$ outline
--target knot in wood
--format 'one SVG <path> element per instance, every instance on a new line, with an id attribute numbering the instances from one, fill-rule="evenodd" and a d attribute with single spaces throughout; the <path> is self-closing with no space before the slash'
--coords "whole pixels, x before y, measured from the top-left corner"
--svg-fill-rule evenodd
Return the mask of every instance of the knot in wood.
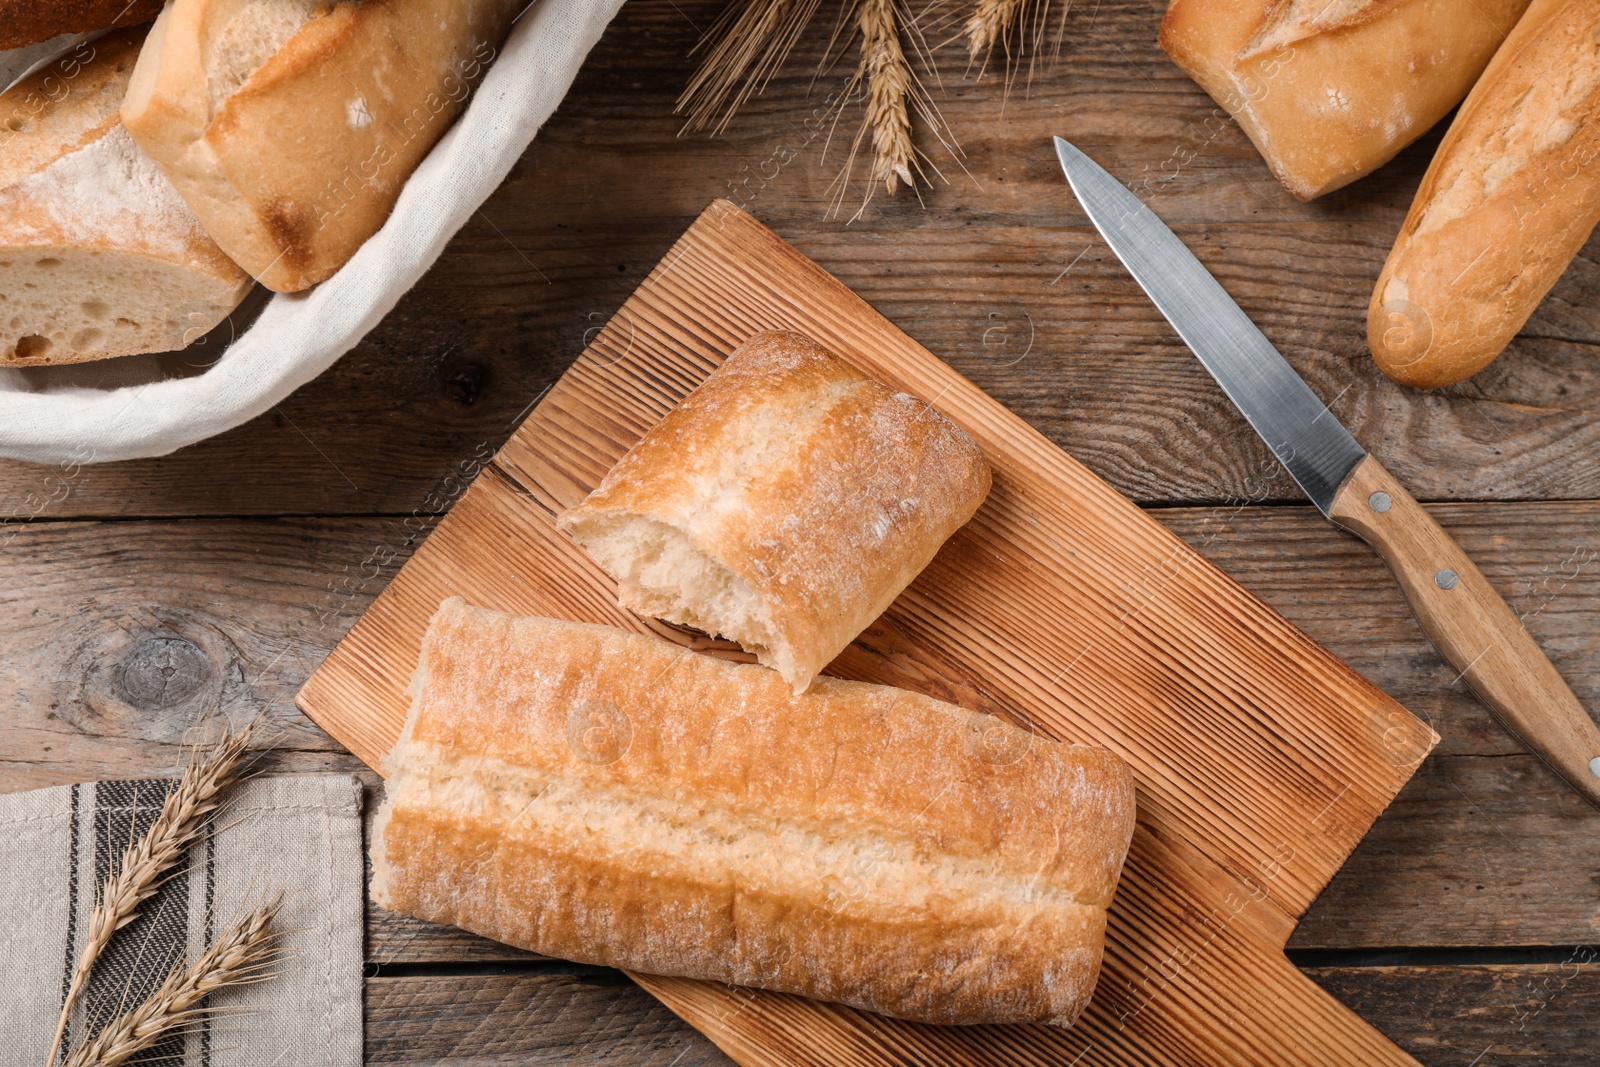
<path id="1" fill-rule="evenodd" d="M 116 676 L 117 695 L 131 707 L 152 711 L 169 709 L 188 700 L 210 684 L 214 671 L 205 653 L 188 639 L 172 634 L 149 636 L 138 642 L 125 657 Z"/>

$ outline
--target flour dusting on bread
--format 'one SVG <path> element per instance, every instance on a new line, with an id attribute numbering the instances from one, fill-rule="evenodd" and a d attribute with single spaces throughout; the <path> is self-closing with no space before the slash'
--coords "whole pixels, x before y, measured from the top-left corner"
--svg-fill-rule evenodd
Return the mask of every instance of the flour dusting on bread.
<path id="1" fill-rule="evenodd" d="M 990 469 L 973 439 L 926 403 L 870 379 L 798 334 L 771 331 L 752 338 L 621 459 L 589 499 L 557 520 L 618 582 L 620 603 L 632 610 L 730 638 L 781 673 L 799 692 L 882 611 L 929 562 L 943 542 L 973 514 L 989 490 Z"/>
<path id="2" fill-rule="evenodd" d="M 1373 17 L 1392 5 L 1395 0 L 1280 0 L 1266 7 L 1266 15 L 1260 28 L 1238 55 L 1241 60 L 1289 47 L 1312 36 L 1350 27 Z"/>
<path id="3" fill-rule="evenodd" d="M 1438 121 L 1463 98 L 1530 0 L 1171 0 L 1159 34 L 1163 50 L 1237 120 L 1282 183 L 1301 200 L 1323 195 L 1369 173 Z M 1192 152 L 1186 148 L 1163 166 L 1183 165 Z M 1215 136 L 1221 129 L 1214 118 L 1205 121 Z"/>
<path id="4" fill-rule="evenodd" d="M 110 130 L 81 149 L 66 154 L 44 170 L 21 181 L 10 192 L 18 197 L 31 197 L 46 210 L 40 230 L 50 225 L 69 241 L 83 243 L 99 240 L 176 259 L 189 259 L 195 242 L 206 240 L 198 221 L 160 171 L 137 147 L 122 125 L 114 124 Z"/>
<path id="5" fill-rule="evenodd" d="M 1367 317 L 1368 346 L 1383 372 L 1403 385 L 1442 388 L 1474 375 L 1507 348 L 1600 222 L 1600 123 L 1600 6 L 1555 0 L 1534 0 L 1462 105 L 1435 154 L 1373 290 Z"/>
<path id="6" fill-rule="evenodd" d="M 144 31 L 120 31 L 96 40 L 91 51 L 72 54 L 77 68 L 65 91 L 51 93 L 44 80 L 58 75 L 48 66 L 0 96 L 1 147 L 9 158 L 0 190 L 0 365 L 45 365 L 180 348 L 208 331 L 236 307 L 250 287 L 250 278 L 218 249 L 180 196 L 118 121 L 118 110 Z"/>
<path id="7" fill-rule="evenodd" d="M 1593 106 L 1600 93 L 1600 41 L 1579 35 L 1575 43 L 1586 53 L 1557 71 L 1546 72 L 1541 66 L 1535 77 L 1511 93 L 1485 94 L 1476 105 L 1483 111 L 1501 110 L 1497 118 L 1476 127 L 1476 137 L 1458 139 L 1449 153 L 1442 155 L 1433 193 L 1416 223 L 1414 234 L 1426 235 L 1483 207 L 1509 180 L 1555 156 L 1568 146 L 1583 124 L 1595 120 Z M 1574 172 L 1589 161 L 1581 160 L 1562 169 Z M 1497 106 L 1490 95 L 1510 96 Z"/>
<path id="8" fill-rule="evenodd" d="M 784 991 L 933 1023 L 1073 1022 L 1089 999 L 1099 968 L 1106 920 L 1136 816 L 1132 776 L 1119 758 L 1103 749 L 1065 745 L 921 695 L 880 686 L 823 679 L 801 696 L 765 667 L 724 662 L 660 640 L 606 627 L 494 613 L 452 598 L 441 604 L 423 639 L 415 700 L 401 738 L 385 761 L 386 795 L 372 835 L 373 897 L 380 905 L 560 958 Z"/>

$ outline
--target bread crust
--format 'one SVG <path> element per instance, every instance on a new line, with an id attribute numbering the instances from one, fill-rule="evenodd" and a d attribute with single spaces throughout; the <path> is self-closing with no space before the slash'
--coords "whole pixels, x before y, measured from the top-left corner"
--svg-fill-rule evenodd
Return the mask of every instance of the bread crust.
<path id="1" fill-rule="evenodd" d="M 1437 122 L 1465 96 L 1529 0 L 1264 0 L 1172 0 L 1160 30 L 1160 43 L 1169 56 L 1235 118 L 1285 187 L 1302 200 L 1311 200 L 1370 173 Z"/>
<path id="2" fill-rule="evenodd" d="M 0 366 L 42 366 L 180 348 L 212 328 L 243 299 L 251 279 L 216 246 L 151 162 L 138 151 L 118 122 L 118 106 L 138 56 L 144 29 L 119 30 L 82 45 L 0 95 Z M 95 310 L 97 315 L 69 308 L 72 328 L 63 328 L 61 315 L 41 311 L 45 304 Z M 121 291 L 138 304 L 125 306 L 114 293 Z"/>
<path id="3" fill-rule="evenodd" d="M 305 289 L 335 272 L 386 220 L 406 179 L 448 127 L 503 40 L 521 0 L 368 0 L 340 3 L 310 19 L 240 85 L 213 98 L 217 60 L 209 47 L 223 20 L 212 17 L 219 0 L 173 0 L 155 25 L 122 117 L 139 145 L 154 158 L 223 249 L 268 288 L 282 292 Z"/>
<path id="4" fill-rule="evenodd" d="M 1586 242 L 1600 215 L 1600 6 L 1564 0 L 1535 0 L 1460 109 L 1424 178 L 1372 294 L 1368 311 L 1368 346 L 1382 371 L 1397 382 L 1421 388 L 1441 388 L 1476 374 L 1505 349 Z"/>
<path id="5" fill-rule="evenodd" d="M 163 0 L 0 0 L 0 50 L 16 49 L 41 42 L 63 34 L 89 32 L 117 27 L 134 26 L 150 22 L 161 12 Z"/>
<path id="6" fill-rule="evenodd" d="M 725 631 L 801 690 L 926 567 L 946 539 L 973 515 L 990 490 L 991 472 L 973 438 L 922 401 L 873 381 L 800 334 L 774 330 L 753 336 L 627 453 L 586 500 L 557 519 L 559 526 L 592 552 L 622 521 L 642 520 L 673 529 L 745 584 L 761 602 L 769 646 L 753 645 L 748 634 Z M 633 562 L 600 559 L 618 581 L 622 606 L 684 625 L 712 629 L 717 615 L 708 608 L 685 609 L 626 569 Z"/>
<path id="7" fill-rule="evenodd" d="M 403 735 L 386 760 L 387 790 L 373 833 L 373 899 L 387 908 L 454 925 L 528 949 L 583 962 L 763 987 L 934 1023 L 1047 1022 L 1069 1026 L 1086 1004 L 1098 973 L 1105 919 L 1132 833 L 1135 811 L 1131 774 L 1105 749 L 1065 745 L 923 696 L 886 687 L 826 679 L 799 697 L 764 667 L 727 662 L 613 628 L 504 615 L 450 599 L 443 603 L 424 636 L 415 702 Z"/>

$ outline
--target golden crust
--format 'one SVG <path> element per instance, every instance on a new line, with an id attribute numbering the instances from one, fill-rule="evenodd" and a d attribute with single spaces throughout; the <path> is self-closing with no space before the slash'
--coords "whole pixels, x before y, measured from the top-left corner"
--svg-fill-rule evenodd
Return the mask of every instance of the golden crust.
<path id="1" fill-rule="evenodd" d="M 1064 745 L 917 694 L 828 678 L 800 697 L 764 667 L 732 664 L 621 630 L 485 611 L 453 598 L 442 605 L 424 637 L 417 698 L 404 734 L 384 765 L 390 781 L 373 837 L 374 900 L 390 908 L 573 960 L 780 990 L 933 1023 L 1044 1022 L 1069 1025 L 1088 1001 L 1098 970 L 1106 914 L 1134 824 L 1133 787 L 1126 765 L 1104 749 Z"/>
<path id="2" fill-rule="evenodd" d="M 117 111 L 144 37 L 143 30 L 119 31 L 68 51 L 0 95 L 0 190 L 42 169 L 62 155 L 102 135 L 116 120 Z"/>
<path id="3" fill-rule="evenodd" d="M 122 119 L 139 144 L 154 158 L 223 249 L 266 286 L 276 291 L 299 291 L 333 274 L 385 222 L 409 175 L 450 125 L 500 45 L 521 3 L 517 0 L 377 0 L 341 4 L 309 20 L 235 91 L 212 100 L 207 59 L 213 0 L 174 0 L 158 22 Z"/>
<path id="4" fill-rule="evenodd" d="M 1313 199 L 1370 173 L 1438 121 L 1465 96 L 1529 0 L 1249 0 L 1172 0 L 1160 30 L 1160 44 L 1171 58 L 1237 120 L 1284 186 L 1302 200 Z"/>
<path id="5" fill-rule="evenodd" d="M 1429 167 L 1373 292 L 1368 311 L 1368 345 L 1383 372 L 1400 383 L 1423 388 L 1444 387 L 1474 375 L 1504 350 L 1583 246 L 1600 218 L 1600 125 L 1600 10 L 1591 4 L 1536 0 L 1465 101 Z"/>
<path id="6" fill-rule="evenodd" d="M 69 201 L 78 190 L 41 187 L 33 178 L 56 162 L 111 135 L 118 125 L 118 109 L 146 32 L 138 27 L 112 33 L 84 45 L 0 95 L 0 248 L 17 249 L 71 246 L 83 243 L 84 235 L 95 233 L 95 194 L 85 194 L 82 217 Z M 238 290 L 248 281 L 186 211 L 178 220 L 151 220 L 102 248 L 112 252 L 148 256 L 213 275 L 225 290 Z"/>
<path id="7" fill-rule="evenodd" d="M 0 0 L 0 51 L 20 48 L 68 33 L 82 33 L 117 27 L 132 26 L 150 22 L 161 12 L 162 0 Z"/>
<path id="8" fill-rule="evenodd" d="M 252 282 L 216 245 L 150 161 L 139 152 L 119 123 L 118 110 L 146 32 L 141 27 L 113 32 L 78 47 L 0 95 L 0 266 L 7 291 L 0 291 L 0 366 L 43 366 L 179 348 L 215 325 L 244 298 Z M 66 323 L 78 310 L 98 305 L 97 313 L 79 316 L 82 330 Z"/>
<path id="9" fill-rule="evenodd" d="M 971 437 L 922 401 L 871 380 L 801 335 L 774 330 L 751 338 L 626 454 L 586 500 L 560 517 L 557 524 L 588 548 L 619 519 L 642 518 L 682 532 L 702 552 L 743 581 L 765 605 L 775 648 L 753 650 L 801 690 L 925 568 L 947 538 L 973 515 L 991 488 L 991 470 Z M 702 625 L 701 620 L 675 615 L 663 602 L 613 569 L 623 606 L 683 624 Z"/>

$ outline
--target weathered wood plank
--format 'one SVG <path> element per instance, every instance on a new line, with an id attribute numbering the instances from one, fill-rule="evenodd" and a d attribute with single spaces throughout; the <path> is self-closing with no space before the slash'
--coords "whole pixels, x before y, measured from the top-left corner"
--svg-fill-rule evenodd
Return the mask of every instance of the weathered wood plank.
<path id="1" fill-rule="evenodd" d="M 1435 756 L 1425 763 L 1313 905 L 1290 940 L 1289 948 L 1587 944 L 1600 942 L 1600 868 L 1591 844 L 1600 832 L 1600 815 L 1533 756 Z"/>
<path id="2" fill-rule="evenodd" d="M 630 1067 L 721 1067 L 731 1062 L 699 1035 L 616 973 L 374 978 L 366 983 L 368 1064 L 433 1064 L 467 1067 L 507 1064 Z M 1511 1063 L 1572 1064 L 1591 1062 L 1600 1031 L 1600 976 L 1594 949 L 1579 949 L 1552 963 L 1483 966 L 1311 967 L 1305 973 L 1429 1067 L 1494 1067 Z"/>
<path id="3" fill-rule="evenodd" d="M 0 790 L 95 778 L 169 774 L 182 767 L 188 749 L 222 721 L 240 724 L 264 712 L 272 725 L 262 740 L 277 749 L 275 765 L 290 768 L 360 766 L 294 709 L 293 694 L 413 547 L 419 533 L 402 519 L 80 523 L 35 524 L 10 531 L 0 557 L 0 643 L 7 663 L 6 728 L 0 746 Z"/>
<path id="4" fill-rule="evenodd" d="M 1581 948 L 1565 954 L 1560 962 L 1520 965 L 1463 966 L 1337 967 L 1308 968 L 1307 973 L 1328 991 L 1370 1021 L 1428 1067 L 1501 1067 L 1508 1064 L 1576 1064 L 1592 1062 L 1600 1030 L 1600 973 L 1594 948 Z"/>
<path id="5" fill-rule="evenodd" d="M 438 1065 L 444 1067 L 485 1067 L 504 1064 L 520 1067 L 730 1067 L 732 1061 L 653 998 L 616 971 L 580 974 L 371 978 L 366 983 L 365 1062 L 370 1065 Z"/>
<path id="6" fill-rule="evenodd" d="M 0 791 L 105 776 L 170 773 L 182 763 L 181 742 L 203 715 L 243 715 L 270 706 L 286 751 L 271 766 L 352 770 L 358 765 L 292 709 L 293 692 L 408 552 L 406 522 L 400 518 L 45 523 L 14 532 L 0 552 L 0 645 L 6 648 L 7 693 L 0 705 Z M 1458 688 L 1418 630 L 1382 564 L 1359 542 L 1335 530 L 1307 508 L 1162 509 L 1153 513 L 1230 574 L 1415 712 L 1428 714 L 1443 738 L 1438 752 L 1380 821 L 1303 920 L 1292 947 L 1583 943 L 1593 936 L 1600 896 L 1588 847 L 1600 823 Z M 1433 509 L 1517 607 L 1587 704 L 1600 707 L 1600 639 L 1590 621 L 1600 608 L 1599 504 L 1544 505 L 1450 505 Z M 385 962 L 503 958 L 508 949 L 377 913 L 371 927 L 371 958 Z M 177 689 L 137 707 L 114 695 L 118 672 L 193 663 L 199 658 L 208 695 L 174 700 Z"/>
<path id="7" fill-rule="evenodd" d="M 827 4 L 789 66 L 720 138 L 679 137 L 671 103 L 692 67 L 687 55 L 721 0 L 634 0 L 599 44 L 569 97 L 509 180 L 451 244 L 438 265 L 356 351 L 279 408 L 238 430 L 165 459 L 63 471 L 0 462 L 0 518 L 131 515 L 412 513 L 478 448 L 498 446 L 523 408 L 564 368 L 695 215 L 719 194 L 743 204 L 928 346 L 1124 491 L 1147 503 L 1299 497 L 1090 230 L 1061 180 L 1047 146 L 1049 133 L 1070 135 L 1151 198 L 1362 439 L 1423 499 L 1600 498 L 1600 396 L 1588 368 L 1600 337 L 1600 244 L 1586 250 L 1507 356 L 1470 383 L 1434 397 L 1399 389 L 1378 375 L 1363 350 L 1366 295 L 1428 158 L 1431 137 L 1371 178 L 1307 206 L 1278 188 L 1244 137 L 1155 47 L 1161 0 L 1121 0 L 1075 9 L 1062 56 L 1007 95 L 1001 77 L 971 74 L 959 46 L 939 53 L 940 106 L 965 153 L 960 167 L 932 152 L 950 179 L 915 196 L 877 197 L 860 223 L 825 215 L 852 111 L 827 153 L 827 109 L 848 78 L 848 61 L 814 79 L 835 10 Z"/>

